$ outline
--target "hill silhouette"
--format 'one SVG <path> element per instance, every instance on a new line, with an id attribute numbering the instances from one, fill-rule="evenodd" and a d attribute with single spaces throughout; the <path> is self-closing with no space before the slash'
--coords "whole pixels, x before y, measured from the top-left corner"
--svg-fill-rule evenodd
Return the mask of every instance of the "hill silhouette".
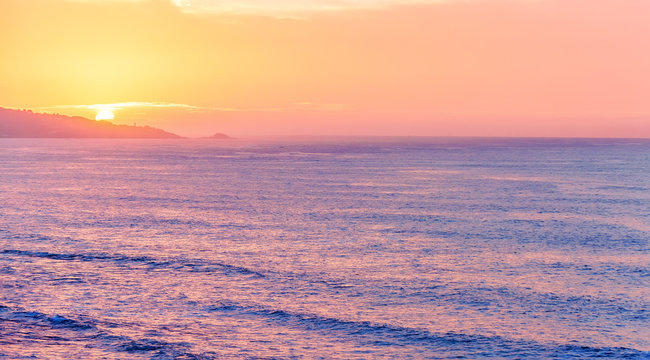
<path id="1" fill-rule="evenodd" d="M 96 121 L 81 117 L 72 117 L 63 115 L 35 113 L 29 110 L 16 110 L 0 108 L 0 138 L 127 138 L 182 138 L 177 135 L 154 127 L 144 126 L 119 125 L 106 121 Z"/>

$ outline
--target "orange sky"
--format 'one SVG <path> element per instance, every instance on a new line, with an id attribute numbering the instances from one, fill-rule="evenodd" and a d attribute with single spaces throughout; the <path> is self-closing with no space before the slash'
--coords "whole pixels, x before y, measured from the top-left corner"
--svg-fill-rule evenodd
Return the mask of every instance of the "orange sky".
<path id="1" fill-rule="evenodd" d="M 110 108 L 116 116 L 113 122 L 156 126 L 185 136 L 204 136 L 218 131 L 234 135 L 408 135 L 650 137 L 650 0 L 293 0 L 0 0 L 0 106 L 94 117 L 100 108 Z"/>

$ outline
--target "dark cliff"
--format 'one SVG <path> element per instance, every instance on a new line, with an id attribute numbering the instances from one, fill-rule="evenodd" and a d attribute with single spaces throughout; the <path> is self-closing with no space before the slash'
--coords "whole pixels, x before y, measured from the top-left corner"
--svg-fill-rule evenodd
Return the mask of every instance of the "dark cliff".
<path id="1" fill-rule="evenodd" d="M 55 114 L 44 114 L 0 108 L 0 138 L 118 138 L 182 138 L 179 136 L 154 127 L 144 126 L 117 125 L 106 121 L 97 121 L 79 117 L 73 117 Z"/>

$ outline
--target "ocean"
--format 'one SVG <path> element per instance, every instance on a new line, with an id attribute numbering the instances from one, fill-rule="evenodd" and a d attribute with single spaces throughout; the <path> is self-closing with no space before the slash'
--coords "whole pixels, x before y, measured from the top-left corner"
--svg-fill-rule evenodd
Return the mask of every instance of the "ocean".
<path id="1" fill-rule="evenodd" d="M 573 358 L 650 359 L 650 140 L 600 139 L 390 138 L 276 138 L 251 140 L 0 139 L 0 359 L 569 359 Z"/>

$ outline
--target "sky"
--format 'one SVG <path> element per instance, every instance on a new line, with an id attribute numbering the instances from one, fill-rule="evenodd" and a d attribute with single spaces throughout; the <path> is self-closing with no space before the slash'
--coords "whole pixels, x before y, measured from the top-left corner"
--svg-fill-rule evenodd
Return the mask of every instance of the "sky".
<path id="1" fill-rule="evenodd" d="M 650 138 L 650 0 L 641 0 L 118 0 L 0 0 L 0 107 L 91 117 L 112 115 L 114 123 L 156 126 L 184 136 L 206 136 L 219 132 L 235 136 L 294 135 L 638 137 Z"/>

